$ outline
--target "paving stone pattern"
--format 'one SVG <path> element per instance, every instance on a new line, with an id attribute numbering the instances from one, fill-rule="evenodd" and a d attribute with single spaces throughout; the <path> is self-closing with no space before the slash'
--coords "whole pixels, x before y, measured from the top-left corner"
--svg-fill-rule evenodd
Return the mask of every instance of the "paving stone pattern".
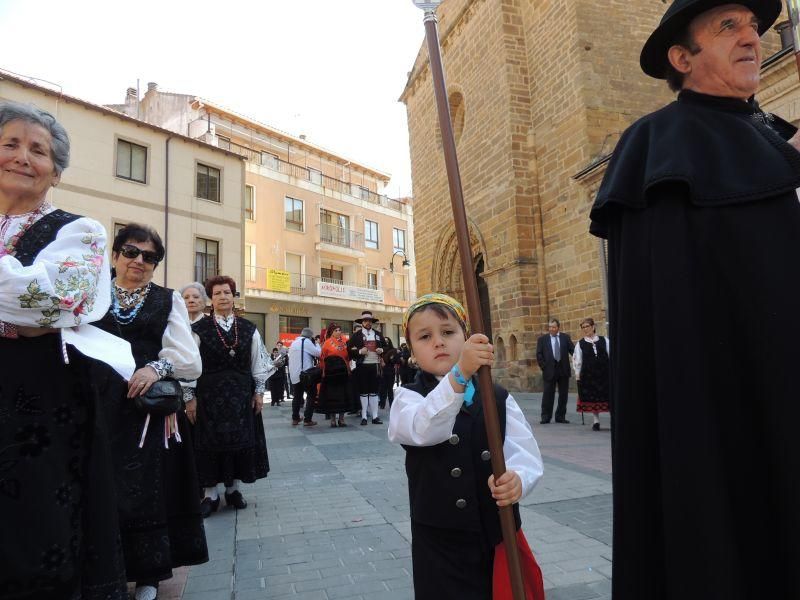
<path id="1" fill-rule="evenodd" d="M 333 428 L 319 415 L 317 427 L 291 427 L 289 402 L 280 407 L 264 406 L 264 419 L 272 467 L 268 478 L 241 488 L 250 506 L 239 512 L 222 507 L 205 522 L 211 558 L 209 563 L 176 571 L 175 579 L 161 588 L 164 600 L 337 600 L 412 600 L 409 509 L 403 449 L 387 442 L 386 425 L 359 426 L 360 417 L 347 417 L 348 429 Z M 548 600 L 611 600 L 611 496 L 609 430 L 595 432 L 580 423 L 580 416 L 568 413 L 571 425 L 538 425 L 540 394 L 520 394 L 516 397 L 533 427 L 545 461 L 545 475 L 531 495 L 520 504 L 524 530 L 542 568 Z"/>

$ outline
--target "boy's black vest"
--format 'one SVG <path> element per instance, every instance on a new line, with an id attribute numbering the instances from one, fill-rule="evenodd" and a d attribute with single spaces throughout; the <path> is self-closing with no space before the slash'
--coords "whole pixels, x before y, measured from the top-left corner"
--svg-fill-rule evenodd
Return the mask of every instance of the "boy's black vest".
<path id="1" fill-rule="evenodd" d="M 402 445 L 406 451 L 406 469 L 409 485 L 411 520 L 432 527 L 465 531 L 483 532 L 489 545 L 494 546 L 502 541 L 498 507 L 489 490 L 488 479 L 492 472 L 488 443 L 480 394 L 477 388 L 471 407 L 462 406 L 457 416 L 450 439 L 438 445 L 425 447 Z M 414 382 L 403 386 L 426 397 L 438 384 L 437 378 L 420 370 Z M 495 393 L 499 423 L 504 441 L 506 428 L 506 400 L 509 392 L 495 384 Z M 517 530 L 521 525 L 518 504 L 514 504 L 513 509 Z"/>

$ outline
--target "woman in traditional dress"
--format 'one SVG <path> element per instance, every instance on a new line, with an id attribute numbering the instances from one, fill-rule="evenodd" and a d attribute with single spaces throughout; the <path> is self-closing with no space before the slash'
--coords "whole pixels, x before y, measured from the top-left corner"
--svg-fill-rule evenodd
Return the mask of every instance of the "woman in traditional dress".
<path id="1" fill-rule="evenodd" d="M 593 416 L 593 431 L 600 431 L 599 412 L 609 412 L 609 352 L 610 346 L 608 338 L 597 335 L 595 324 L 592 318 L 585 318 L 580 325 L 584 336 L 575 347 L 573 362 L 579 393 L 577 412 L 591 412 Z"/>
<path id="2" fill-rule="evenodd" d="M 341 328 L 337 323 L 330 323 L 327 328 L 321 351 L 321 359 L 322 377 L 319 387 L 318 396 L 319 402 L 318 411 L 326 414 L 330 420 L 331 427 L 345 427 L 344 414 L 357 408 L 351 387 L 351 376 L 347 343 L 343 336 Z"/>
<path id="3" fill-rule="evenodd" d="M 200 349 L 203 365 L 202 374 L 197 383 L 197 416 L 195 430 L 195 452 L 200 483 L 206 489 L 201 506 L 205 518 L 219 507 L 218 483 L 224 483 L 226 505 L 242 510 L 248 505 L 239 488 L 239 482 L 251 483 L 267 476 L 269 465 L 266 441 L 261 413 L 266 381 L 275 369 L 266 355 L 258 330 L 253 323 L 234 314 L 235 281 L 228 276 L 216 276 L 206 282 L 205 288 L 212 305 L 212 313 L 192 325 L 195 340 Z"/>
<path id="4" fill-rule="evenodd" d="M 136 600 L 156 599 L 159 582 L 172 577 L 172 568 L 206 562 L 208 555 L 199 503 L 197 478 L 187 417 L 183 409 L 167 417 L 152 417 L 136 408 L 133 398 L 145 394 L 156 381 L 167 378 L 193 380 L 201 374 L 200 357 L 192 337 L 185 303 L 178 292 L 152 283 L 154 271 L 164 256 L 165 250 L 159 234 L 147 225 L 130 224 L 118 232 L 113 242 L 112 259 L 116 274 L 111 295 L 111 307 L 98 326 L 130 342 L 137 369 L 128 382 L 112 376 L 105 382 L 109 396 L 122 399 L 118 409 L 111 414 L 112 446 L 117 477 L 117 500 L 128 581 L 136 581 Z"/>
<path id="5" fill-rule="evenodd" d="M 181 288 L 180 293 L 186 306 L 189 318 L 190 324 L 195 323 L 205 316 L 204 310 L 208 299 L 204 287 L 198 282 L 193 282 Z M 185 408 L 186 415 L 191 424 L 194 425 L 196 418 L 196 401 L 194 395 L 195 382 L 186 382 L 181 384 L 184 392 Z"/>
<path id="6" fill-rule="evenodd" d="M 124 344 L 87 324 L 101 319 L 108 306 L 110 280 L 106 258 L 106 232 L 98 222 L 53 208 L 46 200 L 47 191 L 58 183 L 69 161 L 69 140 L 66 132 L 53 116 L 33 106 L 0 102 L 0 592 L 2 598 L 47 600 L 121 600 L 127 597 L 114 497 L 113 474 L 101 404 L 89 383 L 90 356 L 116 356 L 119 363 L 132 362 Z M 128 377 L 132 366 L 116 365 Z"/>

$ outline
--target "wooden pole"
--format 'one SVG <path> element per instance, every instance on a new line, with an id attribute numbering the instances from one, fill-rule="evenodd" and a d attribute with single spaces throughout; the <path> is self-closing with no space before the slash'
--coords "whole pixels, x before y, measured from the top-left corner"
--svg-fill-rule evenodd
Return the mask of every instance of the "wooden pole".
<path id="1" fill-rule="evenodd" d="M 483 333 L 485 328 L 482 316 L 461 182 L 440 50 L 437 19 L 434 7 L 426 10 L 424 20 L 429 57 L 449 187 L 454 218 L 470 327 L 473 333 Z M 482 366 L 478 372 L 479 387 L 487 432 L 492 469 L 496 481 L 506 470 L 502 440 L 490 367 Z M 507 556 L 512 591 L 514 600 L 526 600 L 516 538 L 516 527 L 512 505 L 499 508 L 501 528 Z"/>
<path id="2" fill-rule="evenodd" d="M 798 28 L 800 25 L 800 0 L 786 0 L 788 14 L 791 25 L 794 50 L 794 55 L 799 78 L 800 76 L 800 32 Z"/>

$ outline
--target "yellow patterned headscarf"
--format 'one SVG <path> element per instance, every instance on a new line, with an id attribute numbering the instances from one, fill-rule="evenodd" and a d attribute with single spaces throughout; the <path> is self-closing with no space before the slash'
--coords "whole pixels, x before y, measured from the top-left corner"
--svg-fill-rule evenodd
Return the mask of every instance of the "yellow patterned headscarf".
<path id="1" fill-rule="evenodd" d="M 430 293 L 420 297 L 406 310 L 403 321 L 403 327 L 404 337 L 408 338 L 407 332 L 409 320 L 414 313 L 432 304 L 441 304 L 447 306 L 453 311 L 460 322 L 467 336 L 471 333 L 469 327 L 467 320 L 467 314 L 462 304 L 455 299 L 447 295 L 439 293 Z"/>

